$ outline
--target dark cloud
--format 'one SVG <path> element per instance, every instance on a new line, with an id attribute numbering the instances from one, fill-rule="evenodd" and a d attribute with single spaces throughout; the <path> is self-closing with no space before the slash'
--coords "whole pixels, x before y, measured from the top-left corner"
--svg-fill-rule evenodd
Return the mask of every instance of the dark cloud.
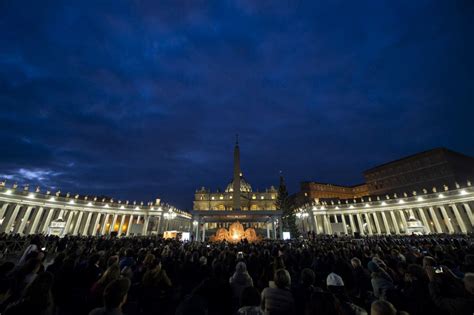
<path id="1" fill-rule="evenodd" d="M 472 1 L 431 2 L 426 1 L 386 3 L 378 1 L 257 1 L 137 1 L 51 1 L 41 2 L 9 1 L 0 3 L 0 138 L 3 148 L 0 158 L 0 175 L 13 181 L 26 182 L 78 193 L 108 195 L 117 199 L 150 200 L 159 197 L 180 207 L 190 208 L 194 190 L 199 187 L 224 188 L 231 177 L 233 140 L 236 133 L 240 133 L 243 171 L 252 185 L 260 189 L 277 184 L 279 171 L 283 171 L 293 192 L 301 180 L 315 180 L 345 184 L 362 182 L 362 171 L 383 162 L 437 146 L 444 146 L 474 155 L 472 121 L 474 110 L 474 45 L 471 39 L 474 29 L 474 6 Z"/>

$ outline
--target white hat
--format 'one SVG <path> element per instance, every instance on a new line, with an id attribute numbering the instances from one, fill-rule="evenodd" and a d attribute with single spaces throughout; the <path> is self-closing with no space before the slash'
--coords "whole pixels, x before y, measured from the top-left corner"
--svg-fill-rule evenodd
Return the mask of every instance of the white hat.
<path id="1" fill-rule="evenodd" d="M 344 284 L 343 280 L 340 276 L 335 273 L 330 273 L 327 278 L 326 283 L 327 281 L 327 286 L 344 286 Z"/>

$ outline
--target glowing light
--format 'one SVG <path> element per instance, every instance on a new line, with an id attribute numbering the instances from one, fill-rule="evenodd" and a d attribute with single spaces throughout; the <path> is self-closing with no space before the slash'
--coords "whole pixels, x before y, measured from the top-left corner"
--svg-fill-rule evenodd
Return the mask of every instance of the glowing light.
<path id="1" fill-rule="evenodd" d="M 104 207 L 106 208 L 109 208 L 109 205 L 107 204 L 106 203 Z"/>
<path id="2" fill-rule="evenodd" d="M 74 200 L 71 200 L 70 199 L 69 204 L 74 204 L 75 203 Z"/>
<path id="3" fill-rule="evenodd" d="M 406 202 L 403 200 L 399 200 L 398 204 L 399 202 L 399 204 L 403 204 Z"/>
<path id="4" fill-rule="evenodd" d="M 135 210 L 139 210 L 141 209 L 137 206 L 136 208 L 135 206 Z"/>
<path id="5" fill-rule="evenodd" d="M 35 198 L 35 194 L 34 193 L 30 193 L 28 196 L 28 198 L 33 199 Z"/>
<path id="6" fill-rule="evenodd" d="M 386 205 L 386 202 L 384 201 L 382 201 L 381 205 L 384 206 Z"/>
<path id="7" fill-rule="evenodd" d="M 8 189 L 5 193 L 9 195 L 12 194 L 12 190 Z"/>
<path id="8" fill-rule="evenodd" d="M 89 202 L 88 201 L 87 206 L 92 206 L 92 204 L 93 203 Z"/>
<path id="9" fill-rule="evenodd" d="M 438 197 L 440 198 L 444 198 L 444 195 L 443 194 L 439 194 Z"/>
<path id="10" fill-rule="evenodd" d="M 197 226 L 198 225 L 198 221 L 194 220 L 193 223 L 194 226 Z"/>
<path id="11" fill-rule="evenodd" d="M 125 209 L 125 207 L 123 205 L 119 208 L 121 209 Z"/>
<path id="12" fill-rule="evenodd" d="M 55 201 L 55 197 L 50 197 L 49 201 Z"/>
<path id="13" fill-rule="evenodd" d="M 425 199 L 423 197 L 419 196 L 417 199 L 417 201 L 422 201 Z"/>
<path id="14" fill-rule="evenodd" d="M 371 206 L 367 203 L 366 202 L 365 207 L 369 207 Z"/>
<path id="15" fill-rule="evenodd" d="M 338 205 L 337 207 L 336 205 L 335 209 L 339 209 Z"/>
<path id="16" fill-rule="evenodd" d="M 350 205 L 349 208 L 352 209 L 355 207 L 352 205 Z"/>
<path id="17" fill-rule="evenodd" d="M 462 195 L 466 195 L 467 193 L 467 191 L 465 190 L 461 190 L 460 193 Z"/>

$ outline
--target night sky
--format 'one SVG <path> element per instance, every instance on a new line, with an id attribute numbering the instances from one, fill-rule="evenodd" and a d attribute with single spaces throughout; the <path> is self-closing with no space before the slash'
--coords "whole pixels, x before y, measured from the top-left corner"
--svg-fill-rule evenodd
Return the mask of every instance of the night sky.
<path id="1" fill-rule="evenodd" d="M 232 156 L 236 132 L 240 135 L 242 172 L 255 190 L 278 185 L 279 171 L 283 172 L 292 193 L 298 190 L 300 181 L 309 180 L 351 185 L 363 182 L 362 172 L 370 167 L 420 151 L 441 146 L 474 156 L 474 1 L 459 1 L 261 1 L 38 1 L 0 0 L 0 175 L 10 185 L 15 181 L 65 192 L 104 195 L 124 200 L 150 201 L 158 197 L 180 208 L 191 208 L 194 191 L 201 186 L 224 189 L 232 176 Z"/>

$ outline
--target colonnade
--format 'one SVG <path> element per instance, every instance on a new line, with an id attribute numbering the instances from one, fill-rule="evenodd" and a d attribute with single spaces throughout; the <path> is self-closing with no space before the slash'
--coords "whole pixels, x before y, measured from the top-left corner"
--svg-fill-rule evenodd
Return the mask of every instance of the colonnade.
<path id="1" fill-rule="evenodd" d="M 114 232 L 121 236 L 158 234 L 168 230 L 190 231 L 191 215 L 173 208 L 173 219 L 168 219 L 163 215 L 170 209 L 163 209 L 159 204 L 133 205 L 109 202 L 90 201 L 76 197 L 72 198 L 57 196 L 24 190 L 9 189 L 5 187 L 0 187 L 0 233 L 17 233 L 22 235 L 37 234 L 82 235 L 106 235 Z"/>
<path id="2" fill-rule="evenodd" d="M 396 197 L 386 196 L 374 198 L 359 198 L 355 200 L 342 200 L 336 203 L 322 203 L 307 205 L 298 210 L 309 214 L 296 219 L 302 232 L 314 232 L 318 234 L 348 234 L 373 235 L 410 234 L 418 224 L 425 234 L 444 233 L 469 233 L 474 231 L 474 188 L 469 187 L 430 193 L 414 194 L 408 198 L 406 194 L 402 197 Z"/>

